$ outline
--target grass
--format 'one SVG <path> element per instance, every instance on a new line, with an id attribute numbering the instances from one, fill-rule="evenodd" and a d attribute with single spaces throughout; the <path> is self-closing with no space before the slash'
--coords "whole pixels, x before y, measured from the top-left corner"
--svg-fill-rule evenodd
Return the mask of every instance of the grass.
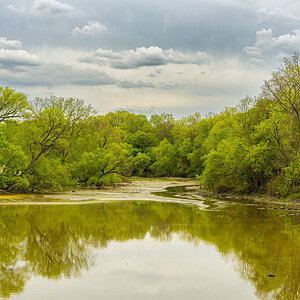
<path id="1" fill-rule="evenodd" d="M 300 202 L 300 192 L 296 193 L 294 193 L 290 195 L 285 199 L 289 201 L 294 200 L 292 201 L 299 200 Z"/>

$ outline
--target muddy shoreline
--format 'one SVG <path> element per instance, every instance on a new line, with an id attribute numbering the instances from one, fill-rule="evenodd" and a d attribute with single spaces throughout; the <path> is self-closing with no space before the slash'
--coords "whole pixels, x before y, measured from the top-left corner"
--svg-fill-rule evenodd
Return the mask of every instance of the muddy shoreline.
<path id="1" fill-rule="evenodd" d="M 286 201 L 279 199 L 262 195 L 246 195 L 230 193 L 217 194 L 210 192 L 201 190 L 197 181 L 189 179 L 174 178 L 162 179 L 134 179 L 130 182 L 116 185 L 117 186 L 101 189 L 81 189 L 62 192 L 56 192 L 40 194 L 0 194 L 0 205 L 60 205 L 89 204 L 107 201 L 121 201 L 125 200 L 146 201 L 166 201 L 187 203 L 191 203 L 199 205 L 206 200 L 219 201 L 224 202 L 249 203 L 267 208 L 285 210 L 300 211 L 300 200 Z M 176 190 L 181 190 L 177 195 Z"/>
<path id="2" fill-rule="evenodd" d="M 82 189 L 60 192 L 55 192 L 39 194 L 36 193 L 32 194 L 5 194 L 0 195 L 0 205 L 52 205 L 81 204 L 87 204 L 105 201 L 140 200 L 149 201 L 168 201 L 175 200 L 172 198 L 167 198 L 154 195 L 155 192 L 163 192 L 167 187 L 177 186 L 196 185 L 197 183 L 193 180 L 186 180 L 171 179 L 167 180 L 135 180 L 129 183 L 118 184 L 114 187 L 99 189 Z"/>

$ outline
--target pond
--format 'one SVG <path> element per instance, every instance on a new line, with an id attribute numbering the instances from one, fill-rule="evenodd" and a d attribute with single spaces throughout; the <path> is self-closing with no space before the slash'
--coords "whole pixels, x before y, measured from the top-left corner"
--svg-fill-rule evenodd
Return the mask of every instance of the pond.
<path id="1" fill-rule="evenodd" d="M 4 201 L 0 207 L 0 297 L 12 299 L 206 299 L 300 299 L 300 211 L 296 208 L 285 208 L 278 205 L 262 205 L 250 200 L 236 201 L 222 201 L 215 199 L 202 197 L 193 183 L 175 182 L 145 182 L 135 182 L 129 187 L 123 187 L 107 191 L 80 191 L 75 193 L 37 196 L 27 196 L 12 206 Z"/>

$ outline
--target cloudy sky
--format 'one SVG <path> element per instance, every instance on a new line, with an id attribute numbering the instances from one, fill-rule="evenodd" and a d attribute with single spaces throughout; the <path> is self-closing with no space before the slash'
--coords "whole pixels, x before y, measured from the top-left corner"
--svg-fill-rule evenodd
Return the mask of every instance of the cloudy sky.
<path id="1" fill-rule="evenodd" d="M 198 112 L 204 115 L 209 112 L 217 112 L 228 106 L 234 106 L 243 97 L 257 95 L 264 80 L 270 78 L 272 72 L 280 66 L 283 58 L 300 51 L 300 0 L 153 0 L 149 1 L 131 0 L 0 0 L 1 17 L 0 22 L 0 86 L 8 86 L 24 92 L 29 98 L 54 94 L 58 96 L 82 98 L 103 113 L 120 109 L 147 114 L 165 112 L 173 113 L 177 118 Z"/>

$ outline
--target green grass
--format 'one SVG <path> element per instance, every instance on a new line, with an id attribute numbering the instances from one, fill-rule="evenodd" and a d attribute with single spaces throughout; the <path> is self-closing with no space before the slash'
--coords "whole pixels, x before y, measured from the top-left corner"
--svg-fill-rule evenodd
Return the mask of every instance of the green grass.
<path id="1" fill-rule="evenodd" d="M 300 200 L 300 192 L 296 193 L 294 193 L 290 195 L 285 199 L 289 201 L 292 200 Z"/>

